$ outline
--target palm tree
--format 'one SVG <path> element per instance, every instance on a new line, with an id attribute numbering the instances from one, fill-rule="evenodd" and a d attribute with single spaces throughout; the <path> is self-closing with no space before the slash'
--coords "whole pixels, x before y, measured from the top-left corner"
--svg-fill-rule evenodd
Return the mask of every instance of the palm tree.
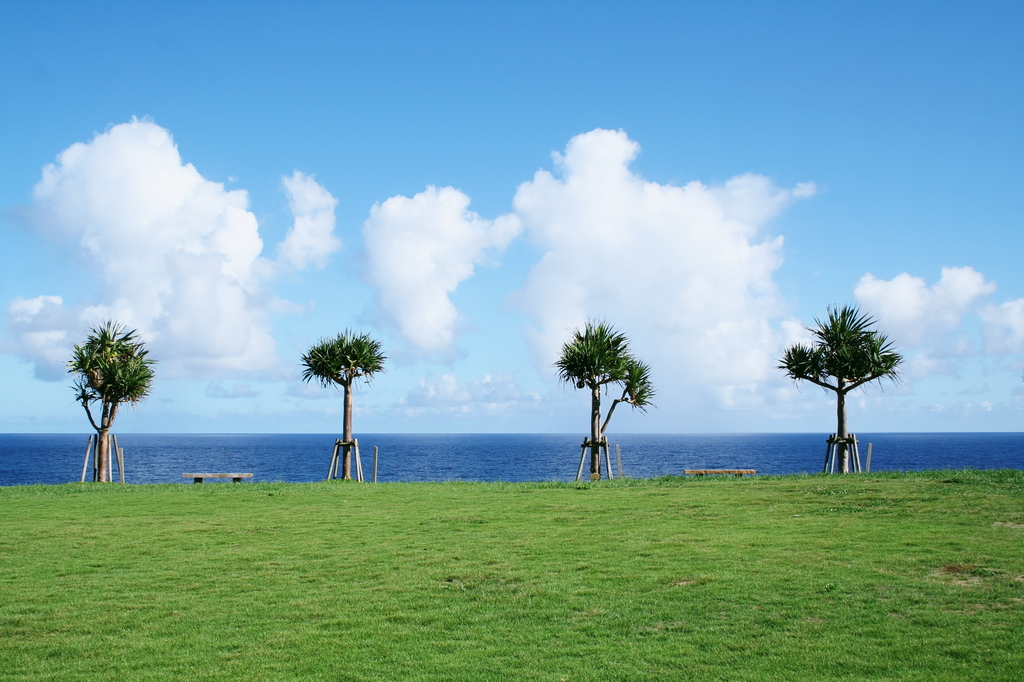
<path id="1" fill-rule="evenodd" d="M 316 378 L 323 387 L 340 386 L 344 394 L 343 433 L 343 479 L 351 479 L 350 444 L 352 440 L 352 385 L 355 380 L 362 377 L 369 383 L 374 374 L 382 371 L 386 359 L 381 350 L 381 343 L 366 334 L 358 335 L 348 329 L 334 338 L 321 339 L 301 357 L 304 368 L 302 378 L 306 383 Z"/>
<path id="2" fill-rule="evenodd" d="M 603 321 L 588 320 L 583 330 L 574 329 L 572 339 L 563 345 L 560 357 L 555 364 L 560 379 L 564 382 L 574 384 L 577 389 L 589 388 L 591 392 L 590 446 L 591 450 L 591 474 L 595 477 L 600 476 L 600 445 L 613 413 L 619 403 L 626 403 L 644 412 L 655 392 L 650 381 L 650 367 L 631 354 L 628 337 Z M 621 397 L 613 400 L 603 424 L 601 420 L 601 392 L 614 384 L 620 385 L 623 390 Z"/>
<path id="3" fill-rule="evenodd" d="M 806 327 L 814 337 L 811 345 L 795 344 L 786 350 L 778 367 L 795 381 L 804 379 L 836 393 L 837 400 L 837 428 L 839 468 L 842 473 L 849 473 L 846 438 L 848 439 L 846 397 L 849 392 L 869 382 L 888 378 L 895 382 L 899 381 L 898 367 L 903 359 L 884 335 L 871 329 L 875 322 L 870 316 L 861 313 L 857 307 L 848 305 L 841 308 L 830 306 L 827 321 L 815 320 L 815 328 Z"/>
<path id="4" fill-rule="evenodd" d="M 96 465 L 99 471 L 99 480 L 106 481 L 109 468 L 109 434 L 120 406 L 125 403 L 134 406 L 149 395 L 154 379 L 154 361 L 148 358 L 148 351 L 135 330 L 128 330 L 122 323 L 109 320 L 91 329 L 84 343 L 74 347 L 72 357 L 67 366 L 68 372 L 76 375 L 73 386 L 77 400 L 84 408 L 91 424 L 98 434 Z M 101 409 L 98 422 L 90 407 L 92 403 L 100 403 Z"/>

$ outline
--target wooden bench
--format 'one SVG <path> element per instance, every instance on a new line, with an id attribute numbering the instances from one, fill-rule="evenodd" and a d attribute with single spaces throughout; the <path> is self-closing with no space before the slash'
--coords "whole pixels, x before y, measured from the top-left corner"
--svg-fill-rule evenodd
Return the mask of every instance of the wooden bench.
<path id="1" fill-rule="evenodd" d="M 193 478 L 195 483 L 200 484 L 207 478 L 230 478 L 236 483 L 241 482 L 243 478 L 253 478 L 253 473 L 183 473 L 183 478 Z"/>
<path id="2" fill-rule="evenodd" d="M 694 475 L 698 476 L 709 475 L 714 475 L 718 474 L 725 475 L 731 474 L 740 477 L 746 474 L 755 475 L 757 470 L 749 469 L 704 469 L 702 470 L 685 470 L 685 475 Z"/>

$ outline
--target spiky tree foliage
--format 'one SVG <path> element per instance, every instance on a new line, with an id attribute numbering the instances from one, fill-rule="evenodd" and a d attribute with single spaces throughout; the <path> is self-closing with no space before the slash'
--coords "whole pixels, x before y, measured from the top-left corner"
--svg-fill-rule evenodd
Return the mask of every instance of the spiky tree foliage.
<path id="1" fill-rule="evenodd" d="M 795 381 L 809 381 L 835 393 L 837 398 L 837 438 L 848 439 L 846 397 L 849 392 L 872 381 L 888 378 L 897 383 L 899 379 L 898 368 L 903 359 L 884 335 L 871 329 L 875 322 L 869 315 L 861 313 L 857 307 L 848 305 L 840 308 L 830 307 L 826 321 L 815 319 L 815 326 L 806 328 L 813 336 L 812 344 L 796 344 L 787 349 L 782 358 L 779 368 Z M 846 474 L 850 471 L 847 444 L 841 441 L 838 446 L 839 470 Z"/>
<path id="2" fill-rule="evenodd" d="M 121 405 L 127 404 L 133 407 L 150 394 L 154 378 L 154 361 L 148 358 L 148 351 L 135 330 L 128 330 L 122 323 L 109 320 L 91 329 L 84 343 L 75 346 L 67 370 L 75 376 L 72 388 L 98 435 L 96 463 L 101 481 L 106 481 L 110 465 L 109 434 Z M 92 405 L 98 403 L 100 408 L 98 420 L 93 414 Z"/>
<path id="3" fill-rule="evenodd" d="M 368 383 L 376 373 L 382 372 L 386 358 L 382 351 L 381 343 L 366 334 L 357 334 L 349 329 L 333 338 L 322 338 L 304 354 L 301 360 L 304 367 L 302 377 L 305 382 L 316 380 L 324 387 L 336 386 L 342 388 L 344 396 L 343 429 L 343 440 L 347 443 L 352 442 L 352 386 L 356 380 L 362 378 Z M 351 449 L 349 445 L 343 447 L 342 479 L 351 479 Z"/>
<path id="4" fill-rule="evenodd" d="M 620 397 L 612 401 L 601 429 L 602 436 L 606 431 L 616 407 L 619 403 L 626 403 L 641 411 L 646 411 L 646 407 L 652 404 L 651 400 L 654 394 L 654 389 L 650 379 L 650 366 L 632 357 L 627 363 L 625 369 L 625 377 L 621 382 L 623 391 Z"/>
<path id="5" fill-rule="evenodd" d="M 600 475 L 600 444 L 616 406 L 621 403 L 628 403 L 635 409 L 643 411 L 650 406 L 654 391 L 650 378 L 650 367 L 632 355 L 627 336 L 604 321 L 588 320 L 583 330 L 573 329 L 571 340 L 564 344 L 559 359 L 554 365 L 562 382 L 573 384 L 578 389 L 588 388 L 591 393 L 590 441 L 591 445 L 591 474 Z M 612 401 L 603 424 L 601 418 L 601 393 L 614 385 L 622 386 L 622 396 Z"/>

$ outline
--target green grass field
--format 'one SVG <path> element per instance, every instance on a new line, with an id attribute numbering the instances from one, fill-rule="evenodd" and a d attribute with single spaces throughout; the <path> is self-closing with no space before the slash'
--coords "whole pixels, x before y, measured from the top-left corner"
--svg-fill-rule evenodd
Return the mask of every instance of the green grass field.
<path id="1" fill-rule="evenodd" d="M 947 471 L 905 474 L 632 480 L 586 484 L 417 483 L 201 484 L 130 486 L 91 484 L 0 488 L 0 677 L 5 680 L 141 679 L 536 680 L 1017 680 L 1024 679 L 1024 471 Z"/>

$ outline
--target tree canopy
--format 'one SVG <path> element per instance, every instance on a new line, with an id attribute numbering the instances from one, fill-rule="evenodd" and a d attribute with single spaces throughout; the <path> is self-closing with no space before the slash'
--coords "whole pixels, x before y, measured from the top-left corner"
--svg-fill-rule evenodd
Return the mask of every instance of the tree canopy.
<path id="1" fill-rule="evenodd" d="M 368 382 L 378 373 L 383 371 L 384 363 L 387 358 L 383 355 L 381 343 L 366 334 L 357 334 L 349 329 L 332 338 L 322 338 L 303 355 L 301 360 L 304 367 L 302 377 L 306 383 L 315 380 L 325 387 L 336 386 L 351 386 L 356 379 L 363 378 Z"/>

